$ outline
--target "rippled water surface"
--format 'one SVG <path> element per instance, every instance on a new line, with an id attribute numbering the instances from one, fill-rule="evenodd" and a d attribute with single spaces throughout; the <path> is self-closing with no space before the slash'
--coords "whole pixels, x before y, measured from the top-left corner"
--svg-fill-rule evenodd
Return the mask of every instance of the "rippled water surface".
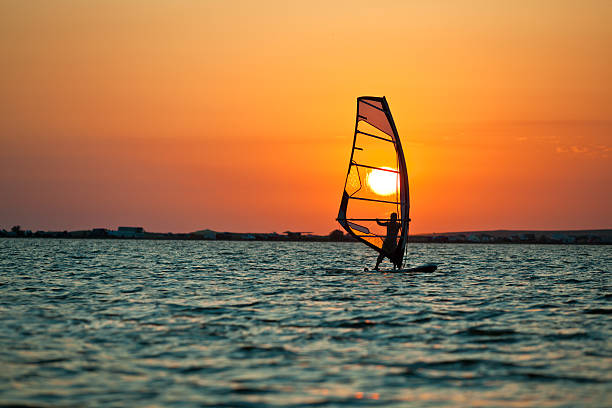
<path id="1" fill-rule="evenodd" d="M 36 406 L 434 406 L 610 406 L 612 399 L 612 292 L 610 276 L 612 246 L 483 245 L 411 245 L 409 255 L 414 264 L 433 262 L 440 264 L 437 272 L 409 274 L 363 272 L 364 266 L 373 266 L 376 257 L 361 245 L 349 243 L 303 243 L 1 239 L 0 252 L 0 403 Z"/>

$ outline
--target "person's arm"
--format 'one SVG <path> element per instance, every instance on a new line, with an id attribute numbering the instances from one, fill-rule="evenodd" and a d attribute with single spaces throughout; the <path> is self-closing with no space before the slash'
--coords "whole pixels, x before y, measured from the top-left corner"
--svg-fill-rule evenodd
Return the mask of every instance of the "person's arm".
<path id="1" fill-rule="evenodd" d="M 388 224 L 389 223 L 383 222 L 382 222 L 377 218 L 376 217 L 376 221 L 378 225 L 383 226 L 387 226 Z"/>

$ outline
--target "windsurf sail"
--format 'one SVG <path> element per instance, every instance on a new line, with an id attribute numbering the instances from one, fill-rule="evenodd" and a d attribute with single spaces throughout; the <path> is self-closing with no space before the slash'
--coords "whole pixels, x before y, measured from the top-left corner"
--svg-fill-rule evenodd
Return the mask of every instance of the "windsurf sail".
<path id="1" fill-rule="evenodd" d="M 402 267 L 409 226 L 409 200 L 408 179 L 405 159 L 397 130 L 385 97 L 373 97 L 366 96 L 357 98 L 357 116 L 349 165 L 337 220 L 348 233 L 371 248 L 388 257 L 398 268 Z M 401 226 L 393 245 L 384 242 L 387 236 L 387 223 L 392 222 L 391 217 L 394 212 L 397 217 L 397 221 Z"/>

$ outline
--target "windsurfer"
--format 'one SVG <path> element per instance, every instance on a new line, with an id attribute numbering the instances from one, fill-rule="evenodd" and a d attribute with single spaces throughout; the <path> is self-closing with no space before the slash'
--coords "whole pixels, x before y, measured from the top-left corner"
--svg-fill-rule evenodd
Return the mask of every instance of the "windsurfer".
<path id="1" fill-rule="evenodd" d="M 387 233 L 384 241 L 382 247 L 382 251 L 378 257 L 375 268 L 373 269 L 378 270 L 379 265 L 386 256 L 391 260 L 391 256 L 397 245 L 397 236 L 400 229 L 401 225 L 397 220 L 397 215 L 395 212 L 390 214 L 390 220 L 387 222 L 382 222 L 377 217 L 376 221 L 378 225 L 387 227 Z M 395 262 L 393 267 L 396 267 Z"/>

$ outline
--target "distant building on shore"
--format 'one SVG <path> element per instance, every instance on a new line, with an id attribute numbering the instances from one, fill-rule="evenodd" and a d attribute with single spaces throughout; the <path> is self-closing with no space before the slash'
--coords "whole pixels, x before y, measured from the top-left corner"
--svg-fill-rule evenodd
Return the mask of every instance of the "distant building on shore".
<path id="1" fill-rule="evenodd" d="M 217 236 L 217 232 L 209 229 L 205 229 L 203 230 L 195 231 L 193 234 L 207 240 L 216 240 Z"/>
<path id="2" fill-rule="evenodd" d="M 108 235 L 108 230 L 105 228 L 92 228 L 90 236 L 93 237 L 104 237 Z"/>
<path id="3" fill-rule="evenodd" d="M 107 231 L 108 235 L 111 236 L 123 238 L 142 238 L 146 235 L 143 227 L 130 227 L 120 226 L 117 231 L 111 230 Z"/>

